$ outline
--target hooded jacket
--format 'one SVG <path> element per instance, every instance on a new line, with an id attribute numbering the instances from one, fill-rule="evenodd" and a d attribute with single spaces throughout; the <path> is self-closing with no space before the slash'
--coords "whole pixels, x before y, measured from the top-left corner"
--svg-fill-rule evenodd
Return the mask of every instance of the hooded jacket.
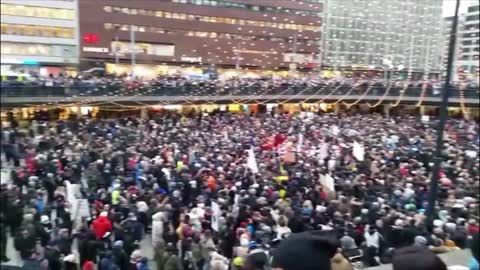
<path id="1" fill-rule="evenodd" d="M 164 219 L 164 213 L 162 212 L 158 212 L 152 216 L 152 242 L 153 246 L 156 246 L 156 242 L 157 244 L 163 238 L 164 224 L 163 225 Z"/>
<path id="2" fill-rule="evenodd" d="M 102 239 L 106 232 L 108 232 L 112 231 L 112 224 L 108 218 L 109 217 L 103 216 L 99 216 L 93 223 L 93 229 L 95 232 L 96 238 L 98 239 Z"/>

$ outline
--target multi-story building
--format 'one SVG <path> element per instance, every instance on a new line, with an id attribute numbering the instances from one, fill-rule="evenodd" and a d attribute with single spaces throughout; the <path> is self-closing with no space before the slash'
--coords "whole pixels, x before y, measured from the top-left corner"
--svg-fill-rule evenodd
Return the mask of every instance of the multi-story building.
<path id="1" fill-rule="evenodd" d="M 96 63 L 107 62 L 107 71 L 124 72 L 130 73 L 133 65 L 136 74 L 140 73 L 145 76 L 152 76 L 192 66 L 191 72 L 199 72 L 198 67 L 214 67 L 218 70 L 222 68 L 241 68 L 271 70 L 279 70 L 294 67 L 309 69 L 313 68 L 319 49 L 322 4 L 317 3 L 283 0 L 266 0 L 262 1 L 242 0 L 168 0 L 162 1 L 140 0 L 133 1 L 125 0 L 107 0 L 101 1 L 79 0 L 81 43 L 81 52 L 82 64 L 94 65 Z"/>
<path id="2" fill-rule="evenodd" d="M 462 15 L 463 21 L 459 35 L 459 44 L 458 61 L 457 65 L 464 77 L 468 79 L 478 79 L 479 65 L 479 50 L 480 46 L 479 39 L 480 29 L 479 31 L 480 23 L 480 5 L 474 5 L 467 8 L 467 13 Z"/>
<path id="3" fill-rule="evenodd" d="M 426 73 L 438 72 L 441 68 L 441 60 L 439 56 L 443 53 L 437 44 L 442 40 L 442 1 L 434 0 L 419 1 L 415 0 L 395 1 L 371 0 L 317 0 L 324 4 L 324 27 L 322 32 L 325 37 L 322 41 L 322 65 L 338 70 L 361 68 L 371 70 L 387 71 L 392 70 L 403 70 L 399 76 L 405 76 L 406 71 L 412 70 L 417 78 Z"/>
<path id="4" fill-rule="evenodd" d="M 77 4 L 76 0 L 63 0 L 59 1 L 47 0 L 2 0 L 0 9 L 1 17 L 1 57 L 2 73 L 13 70 L 23 73 L 36 73 L 40 75 L 47 75 L 72 70 L 78 63 L 78 31 Z"/>
<path id="5" fill-rule="evenodd" d="M 441 69 L 442 72 L 445 76 L 448 62 L 448 56 L 450 40 L 454 17 L 450 16 L 443 19 L 442 28 L 442 38 L 441 46 L 443 46 L 442 50 L 442 54 L 440 55 L 442 64 Z M 460 44 L 458 36 L 462 28 L 464 16 L 459 16 L 459 20 L 456 31 L 457 38 L 455 44 L 453 57 L 453 70 L 457 71 L 457 61 L 459 57 L 460 48 Z M 454 81 L 458 80 L 458 76 L 457 72 L 452 72 L 452 78 Z"/>

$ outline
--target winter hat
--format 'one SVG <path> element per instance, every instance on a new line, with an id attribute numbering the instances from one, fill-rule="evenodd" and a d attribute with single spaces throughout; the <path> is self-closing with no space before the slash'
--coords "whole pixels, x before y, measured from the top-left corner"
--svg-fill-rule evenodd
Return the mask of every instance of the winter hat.
<path id="1" fill-rule="evenodd" d="M 233 260 L 233 265 L 238 267 L 242 267 L 244 263 L 244 261 L 242 257 L 235 257 Z"/>
<path id="2" fill-rule="evenodd" d="M 431 251 L 424 247 L 411 246 L 411 247 L 402 248 L 396 251 L 395 251 L 392 262 L 393 266 L 393 270 L 447 270 L 447 267 L 444 262 Z"/>
<path id="3" fill-rule="evenodd" d="M 70 254 L 66 256 L 63 259 L 64 263 L 65 262 L 75 263 L 76 259 L 75 255 L 74 254 Z"/>
<path id="4" fill-rule="evenodd" d="M 268 263 L 269 259 L 267 254 L 264 250 L 258 249 L 255 249 L 251 250 L 246 259 L 248 265 L 255 267 L 254 269 L 263 269 Z"/>
<path id="5" fill-rule="evenodd" d="M 420 246 L 425 247 L 427 244 L 427 239 L 425 237 L 421 236 L 416 236 L 414 240 L 414 242 L 416 246 Z"/>
<path id="6" fill-rule="evenodd" d="M 320 231 L 310 231 L 305 233 L 293 234 L 284 240 L 283 240 L 273 254 L 272 267 L 278 267 L 284 270 L 331 270 L 331 264 L 330 260 L 336 253 L 338 246 L 338 242 Z"/>
<path id="7" fill-rule="evenodd" d="M 48 224 L 50 221 L 49 217 L 46 215 L 42 215 L 40 219 L 41 223 L 44 224 Z"/>
<path id="8" fill-rule="evenodd" d="M 95 264 L 91 261 L 87 261 L 83 264 L 82 269 L 83 270 L 94 270 L 95 268 Z"/>
<path id="9" fill-rule="evenodd" d="M 114 247 L 123 247 L 123 241 L 122 240 L 118 240 L 114 242 Z"/>

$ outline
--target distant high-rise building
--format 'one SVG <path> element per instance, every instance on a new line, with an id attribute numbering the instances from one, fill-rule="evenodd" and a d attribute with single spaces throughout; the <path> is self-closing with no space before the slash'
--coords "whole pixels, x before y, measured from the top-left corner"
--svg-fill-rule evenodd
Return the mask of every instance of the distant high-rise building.
<path id="1" fill-rule="evenodd" d="M 442 39 L 442 1 L 434 0 L 419 1 L 415 0 L 394 1 L 372 0 L 319 0 L 324 6 L 324 22 L 322 43 L 323 53 L 322 65 L 336 69 L 349 69 L 361 67 L 366 69 L 387 70 L 412 70 L 416 77 L 422 77 L 421 74 L 436 72 L 437 74 L 441 69 L 442 46 L 437 46 Z"/>
<path id="2" fill-rule="evenodd" d="M 465 76 L 462 77 L 471 79 L 476 78 L 478 81 L 479 57 L 479 51 L 480 45 L 479 41 L 480 15 L 480 5 L 473 5 L 468 8 L 467 13 L 462 15 L 463 18 L 460 30 L 459 31 L 459 41 L 458 62 L 457 64 L 459 72 Z"/>
<path id="3" fill-rule="evenodd" d="M 63 0 L 59 1 L 47 0 L 2 0 L 0 9 L 1 19 L 1 59 L 2 71 L 13 69 L 25 73 L 29 72 L 44 75 L 54 74 L 72 69 L 78 63 L 77 6 L 77 0 Z"/>

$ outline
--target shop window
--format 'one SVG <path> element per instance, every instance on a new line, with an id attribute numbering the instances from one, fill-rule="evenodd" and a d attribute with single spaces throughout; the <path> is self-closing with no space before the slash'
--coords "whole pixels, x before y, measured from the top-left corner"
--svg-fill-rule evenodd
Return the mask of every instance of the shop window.
<path id="1" fill-rule="evenodd" d="M 104 8 L 103 8 L 105 12 L 111 13 L 112 11 L 112 7 L 110 6 L 104 6 Z"/>
<path id="2" fill-rule="evenodd" d="M 161 11 L 156 11 L 155 14 L 156 17 L 163 17 L 163 12 Z"/>

